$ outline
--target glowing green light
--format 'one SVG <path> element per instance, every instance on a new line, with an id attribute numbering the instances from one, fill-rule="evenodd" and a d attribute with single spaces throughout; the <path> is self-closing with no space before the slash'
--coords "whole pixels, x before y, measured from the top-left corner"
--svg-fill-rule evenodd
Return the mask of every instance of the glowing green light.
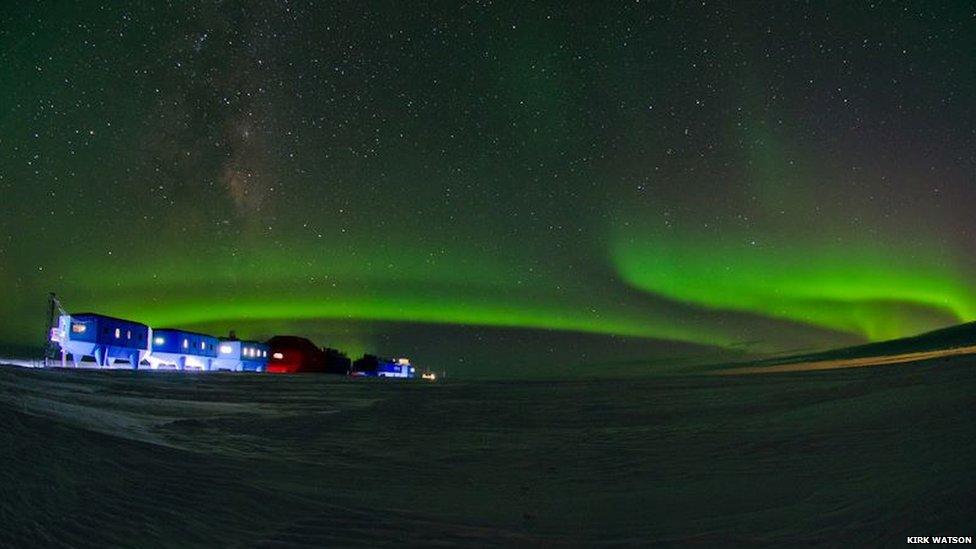
<path id="1" fill-rule="evenodd" d="M 628 235 L 620 234 L 612 247 L 612 258 L 622 278 L 635 287 L 670 298 L 712 308 L 750 312 L 860 334 L 873 340 L 902 336 L 930 327 L 933 317 L 948 316 L 957 321 L 976 319 L 976 297 L 940 254 L 922 249 L 895 252 L 879 242 L 837 242 L 810 236 L 790 242 L 759 243 L 745 235 L 715 234 L 696 234 L 645 229 Z"/>

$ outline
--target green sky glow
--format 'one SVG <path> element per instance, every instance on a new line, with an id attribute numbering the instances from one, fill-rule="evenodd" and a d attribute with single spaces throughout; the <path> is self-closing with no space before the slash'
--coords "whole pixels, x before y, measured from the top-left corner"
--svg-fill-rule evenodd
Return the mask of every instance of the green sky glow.
<path id="1" fill-rule="evenodd" d="M 615 242 L 612 257 L 622 277 L 635 287 L 672 298 L 713 308 L 746 311 L 857 333 L 873 340 L 897 337 L 923 329 L 934 318 L 947 315 L 959 322 L 976 319 L 976 297 L 961 274 L 943 266 L 945 260 L 937 253 L 911 252 L 909 260 L 875 242 L 822 242 L 784 243 L 758 242 L 744 235 L 690 238 L 686 235 L 645 232 L 637 236 L 621 237 Z"/>

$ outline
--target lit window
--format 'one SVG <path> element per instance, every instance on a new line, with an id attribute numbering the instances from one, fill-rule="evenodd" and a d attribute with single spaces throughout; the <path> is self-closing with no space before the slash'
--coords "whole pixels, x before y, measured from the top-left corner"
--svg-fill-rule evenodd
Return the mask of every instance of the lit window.
<path id="1" fill-rule="evenodd" d="M 222 345 L 219 347 L 220 353 L 224 354 L 228 354 L 232 352 L 232 347 L 229 345 Z"/>
<path id="2" fill-rule="evenodd" d="M 155 337 L 153 341 L 154 341 L 154 344 L 159 345 L 161 345 L 165 343 L 165 341 L 163 337 Z"/>
<path id="3" fill-rule="evenodd" d="M 182 345 L 184 349 L 187 349 L 188 347 L 188 340 L 186 339 L 184 339 Z"/>
<path id="4" fill-rule="evenodd" d="M 200 345 L 201 350 L 204 350 L 206 347 L 206 345 L 204 341 L 202 341 L 201 340 Z"/>
<path id="5" fill-rule="evenodd" d="M 279 352 L 275 352 L 277 353 L 273 353 L 272 358 L 280 360 L 283 359 L 283 353 Z"/>
<path id="6" fill-rule="evenodd" d="M 262 356 L 265 357 L 267 357 L 267 352 L 266 350 L 262 352 Z"/>
<path id="7" fill-rule="evenodd" d="M 119 328 L 116 328 L 114 334 L 116 339 L 120 338 L 121 337 L 121 333 Z"/>
<path id="8" fill-rule="evenodd" d="M 87 328 L 85 324 L 76 323 L 72 325 L 72 332 L 77 333 L 83 333 L 85 332 Z"/>
<path id="9" fill-rule="evenodd" d="M 127 339 L 131 339 L 131 330 L 127 330 L 126 336 L 127 334 Z"/>

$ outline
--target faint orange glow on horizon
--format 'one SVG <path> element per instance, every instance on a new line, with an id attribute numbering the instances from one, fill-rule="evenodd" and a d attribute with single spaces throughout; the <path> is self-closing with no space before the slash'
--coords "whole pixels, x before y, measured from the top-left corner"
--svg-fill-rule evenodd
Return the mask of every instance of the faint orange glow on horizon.
<path id="1" fill-rule="evenodd" d="M 711 371 L 710 373 L 726 375 L 772 373 L 812 371 L 877 366 L 896 364 L 926 360 L 943 357 L 972 354 L 976 354 L 976 345 L 956 348 L 871 357 L 864 357 L 845 359 L 837 359 L 773 365 L 769 366 L 753 366 Z"/>

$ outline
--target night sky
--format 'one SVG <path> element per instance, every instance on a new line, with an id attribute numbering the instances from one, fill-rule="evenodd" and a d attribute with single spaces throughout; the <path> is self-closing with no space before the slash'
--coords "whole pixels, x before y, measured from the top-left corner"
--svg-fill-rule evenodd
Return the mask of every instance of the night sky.
<path id="1" fill-rule="evenodd" d="M 91 310 L 150 323 L 258 337 L 294 332 L 355 353 L 406 354 L 436 367 L 518 358 L 523 369 L 551 359 L 569 365 L 711 348 L 782 352 L 898 337 L 976 319 L 976 9 L 966 3 L 771 3 L 767 6 L 628 2 L 551 3 L 287 2 L 12 3 L 0 11 L 0 344 L 39 345 L 43 340 L 47 291 L 57 291 L 71 311 Z"/>

